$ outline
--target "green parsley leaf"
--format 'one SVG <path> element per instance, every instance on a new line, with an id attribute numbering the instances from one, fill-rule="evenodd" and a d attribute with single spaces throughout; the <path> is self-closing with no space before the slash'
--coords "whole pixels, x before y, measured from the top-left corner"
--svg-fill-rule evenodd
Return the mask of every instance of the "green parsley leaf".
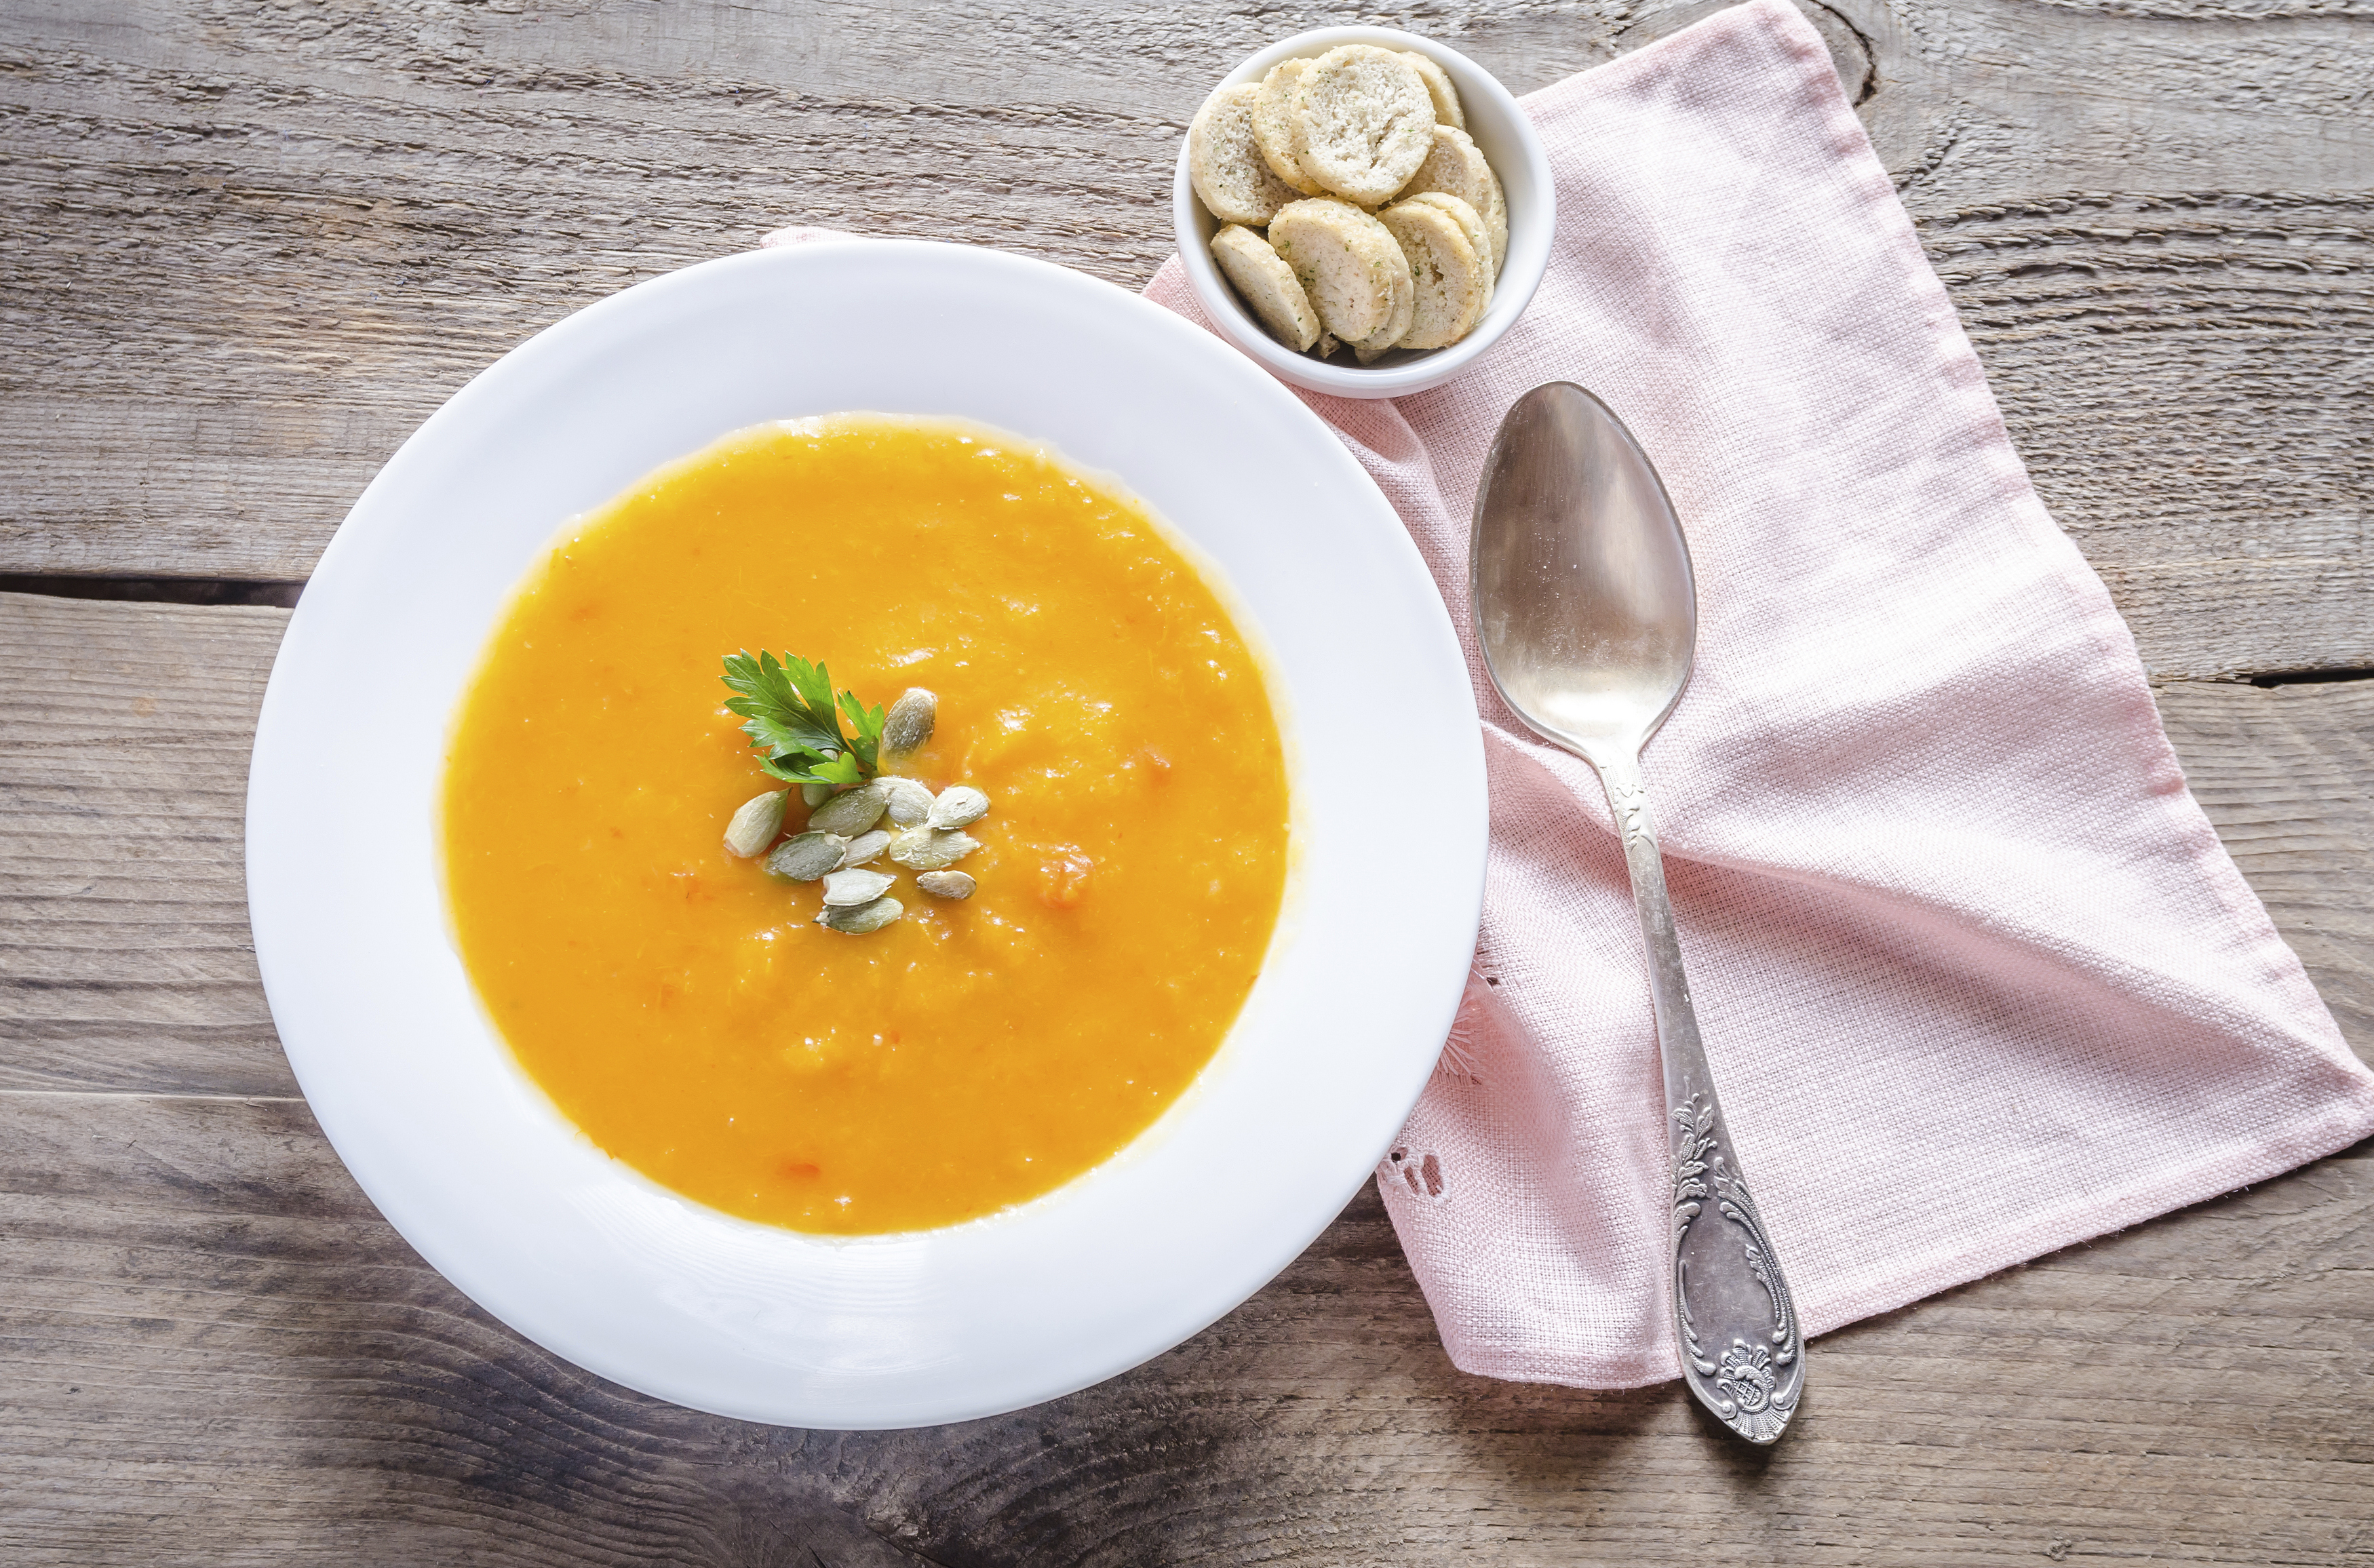
<path id="1" fill-rule="evenodd" d="M 761 756 L 759 765 L 771 777 L 791 783 L 856 784 L 876 771 L 884 712 L 879 707 L 867 710 L 850 691 L 835 696 L 826 666 L 763 650 L 754 658 L 746 650 L 724 658 L 723 680 L 732 694 L 724 708 L 746 720 L 741 727 Z M 859 733 L 853 741 L 843 732 L 840 717 L 846 712 Z"/>
<path id="2" fill-rule="evenodd" d="M 886 709 L 879 704 L 869 709 L 862 705 L 852 691 L 842 691 L 838 698 L 841 711 L 847 714 L 857 732 L 851 745 L 869 773 L 878 766 L 879 744 L 886 720 Z"/>

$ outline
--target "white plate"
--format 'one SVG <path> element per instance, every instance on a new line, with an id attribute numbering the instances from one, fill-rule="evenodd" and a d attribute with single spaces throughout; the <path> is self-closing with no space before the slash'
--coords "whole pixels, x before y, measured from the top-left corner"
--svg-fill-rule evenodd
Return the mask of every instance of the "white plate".
<path id="1" fill-rule="evenodd" d="M 834 1429 L 926 1424 L 993 1414 L 1071 1391 L 1134 1365 L 1196 1332 L 1256 1291 L 1310 1243 L 1381 1158 L 1431 1068 L 1463 989 L 1480 905 L 1485 840 L 1484 772 L 1471 687 L 1446 612 L 1396 516 L 1331 433 L 1285 390 L 1221 342 L 1122 290 L 1049 264 L 950 245 L 851 240 L 734 256 L 646 283 L 576 314 L 503 357 L 425 423 L 370 485 L 334 540 L 292 620 L 262 711 L 250 785 L 246 856 L 256 948 L 276 1025 L 314 1114 L 361 1186 L 410 1244 L 468 1295 L 524 1335 L 588 1369 L 647 1393 L 731 1417 Z M 1239 1025 L 1193 1092 L 1117 1159 L 1031 1204 L 961 1226 L 883 1238 L 818 1239 L 730 1218 L 664 1191 L 596 1151 L 528 1082 L 483 1017 L 447 931 L 431 819 L 452 713 L 510 591 L 563 521 L 732 428 L 840 409 L 960 415 L 1040 439 L 1129 486 L 1218 563 L 1283 684 L 1299 821 L 1288 919 Z M 1378 852 L 1425 822 L 1425 855 Z"/>

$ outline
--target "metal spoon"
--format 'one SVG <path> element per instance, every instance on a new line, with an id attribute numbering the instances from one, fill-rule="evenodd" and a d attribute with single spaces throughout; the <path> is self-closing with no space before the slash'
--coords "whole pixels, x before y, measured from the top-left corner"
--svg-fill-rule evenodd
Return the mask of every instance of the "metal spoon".
<path id="1" fill-rule="evenodd" d="M 1776 1440 L 1795 1410 L 1804 1380 L 1803 1352 L 1792 1297 L 1740 1168 L 1705 1058 L 1684 974 L 1639 756 L 1677 702 L 1691 673 L 1696 626 L 1695 578 L 1680 524 L 1653 467 L 1617 416 L 1583 388 L 1561 381 L 1536 387 L 1518 401 L 1503 421 L 1479 483 L 1472 536 L 1471 598 L 1481 649 L 1501 698 L 1533 731 L 1582 757 L 1598 774 L 1618 825 L 1650 962 L 1652 1005 L 1663 1062 L 1673 1164 L 1674 1308 L 1690 1391 L 1735 1433 L 1760 1445 Z"/>

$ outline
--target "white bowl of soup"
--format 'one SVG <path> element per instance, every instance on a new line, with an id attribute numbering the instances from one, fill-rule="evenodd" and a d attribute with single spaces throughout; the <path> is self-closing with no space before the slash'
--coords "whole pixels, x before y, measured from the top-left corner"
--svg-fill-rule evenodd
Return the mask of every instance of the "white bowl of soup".
<path id="1" fill-rule="evenodd" d="M 995 1413 L 1070 1391 L 1160 1353 L 1237 1305 L 1306 1246 L 1377 1163 L 1434 1064 L 1466 975 L 1482 888 L 1485 790 L 1473 693 L 1447 614 L 1399 521 L 1338 441 L 1287 392 L 1224 345 L 1129 294 L 1057 267 L 958 246 L 850 240 L 734 257 L 641 285 L 561 322 L 481 374 L 408 440 L 349 514 L 294 616 L 263 709 L 252 777 L 247 853 L 259 963 L 288 1054 L 322 1128 L 388 1220 L 460 1289 L 531 1340 L 652 1396 L 740 1418 L 831 1429 L 928 1424 Z M 862 936 L 818 926 L 819 892 L 721 846 L 737 806 L 778 788 L 724 703 L 716 661 L 758 648 L 820 660 L 865 705 L 922 686 L 939 694 L 934 738 L 898 764 L 926 790 L 983 789 L 970 898 L 935 902 L 901 884 L 906 918 Z M 807 804 L 793 787 L 782 831 L 800 832 Z M 1390 848 L 1423 827 L 1426 855 Z"/>

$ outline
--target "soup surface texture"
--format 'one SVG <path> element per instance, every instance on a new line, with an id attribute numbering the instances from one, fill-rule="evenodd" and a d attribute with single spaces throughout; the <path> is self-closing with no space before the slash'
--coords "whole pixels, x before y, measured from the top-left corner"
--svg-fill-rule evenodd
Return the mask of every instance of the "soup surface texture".
<path id="1" fill-rule="evenodd" d="M 852 1234 L 919 1230 L 970 1219 L 1042 1194 L 1111 1156 L 1174 1102 L 1217 1049 L 1252 987 L 1275 926 L 1288 863 L 1288 795 L 1280 735 L 1262 671 L 1213 588 L 1140 506 L 1028 441 L 956 423 L 841 415 L 742 431 L 657 474 L 566 530 L 508 609 L 457 720 L 444 788 L 446 883 L 463 958 L 497 1026 L 528 1072 L 596 1145 L 669 1188 L 725 1211 L 800 1230 Z M 819 884 L 785 882 L 722 846 L 728 819 L 770 781 L 723 700 L 721 657 L 765 649 L 818 661 L 870 706 L 922 685 L 939 696 L 932 741 L 889 772 L 988 792 L 969 900 L 938 901 L 886 858 L 905 918 L 865 936 L 819 927 Z M 794 789 L 784 831 L 806 816 Z"/>

